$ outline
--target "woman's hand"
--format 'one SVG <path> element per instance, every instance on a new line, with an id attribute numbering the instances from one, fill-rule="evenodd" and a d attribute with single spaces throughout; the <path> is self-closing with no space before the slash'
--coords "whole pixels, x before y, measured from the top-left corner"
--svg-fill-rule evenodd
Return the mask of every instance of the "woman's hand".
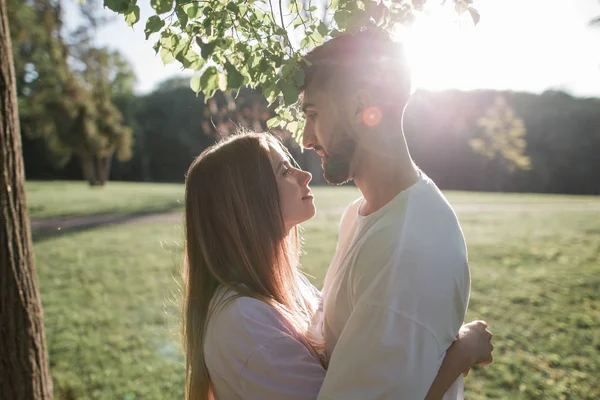
<path id="1" fill-rule="evenodd" d="M 461 327 L 454 345 L 458 347 L 460 352 L 467 358 L 469 367 L 476 365 L 487 365 L 493 361 L 492 352 L 494 348 L 492 341 L 492 334 L 487 328 L 487 324 L 483 321 L 473 321 Z M 469 368 L 462 374 L 465 376 L 469 373 Z"/>

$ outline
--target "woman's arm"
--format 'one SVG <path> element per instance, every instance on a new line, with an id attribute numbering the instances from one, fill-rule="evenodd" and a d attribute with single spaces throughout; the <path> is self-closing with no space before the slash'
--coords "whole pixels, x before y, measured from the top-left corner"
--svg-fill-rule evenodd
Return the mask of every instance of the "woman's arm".
<path id="1" fill-rule="evenodd" d="M 462 374 L 471 367 L 479 364 L 484 365 L 492 362 L 492 356 L 493 346 L 491 342 L 492 335 L 487 328 L 487 324 L 482 321 L 474 321 L 461 327 L 457 339 L 450 347 L 447 351 L 438 373 L 427 394 L 425 400 L 441 400 L 446 392 L 458 378 Z"/>

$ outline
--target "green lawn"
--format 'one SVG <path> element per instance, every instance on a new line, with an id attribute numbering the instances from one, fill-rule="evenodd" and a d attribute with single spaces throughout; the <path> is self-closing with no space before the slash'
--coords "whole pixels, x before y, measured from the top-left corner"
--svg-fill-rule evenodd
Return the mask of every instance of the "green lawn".
<path id="1" fill-rule="evenodd" d="M 472 273 L 472 293 L 468 319 L 485 318 L 493 329 L 496 349 L 494 364 L 476 369 L 466 378 L 467 399 L 597 399 L 600 394 L 600 228 L 600 198 L 557 196 L 488 194 L 449 192 L 447 197 L 456 208 L 468 242 Z M 179 344 L 178 271 L 180 265 L 181 227 L 171 222 L 147 222 L 113 226 L 43 238 L 34 243 L 56 399 L 182 399 L 184 372 Z M 122 197 L 95 201 L 86 185 L 28 184 L 30 204 L 42 204 L 44 198 L 55 198 L 38 216 L 65 215 L 106 212 L 137 212 L 131 200 L 139 196 L 141 209 L 151 208 L 150 193 L 162 193 L 163 199 L 183 193 L 182 187 L 175 185 L 111 184 L 105 189 L 137 194 L 126 201 Z M 338 221 L 344 205 L 357 196 L 356 188 L 315 188 L 319 214 L 305 225 L 305 252 L 302 265 L 320 287 L 335 245 Z M 88 211 L 70 196 L 91 205 Z"/>
<path id="2" fill-rule="evenodd" d="M 167 212 L 179 210 L 183 207 L 184 199 L 184 187 L 180 184 L 131 183 L 119 182 L 110 182 L 104 187 L 91 187 L 84 181 L 26 181 L 26 187 L 29 215 L 30 219 L 43 219 L 55 217 L 70 217 L 94 214 L 106 214 L 123 215 L 137 213 L 146 213 Z"/>

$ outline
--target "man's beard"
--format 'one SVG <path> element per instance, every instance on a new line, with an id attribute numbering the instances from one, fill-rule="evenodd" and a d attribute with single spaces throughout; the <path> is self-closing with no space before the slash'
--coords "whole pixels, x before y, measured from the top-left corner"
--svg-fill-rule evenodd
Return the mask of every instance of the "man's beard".
<path id="1" fill-rule="evenodd" d="M 329 184 L 338 185 L 344 184 L 351 179 L 350 172 L 350 165 L 355 153 L 356 144 L 354 140 L 349 137 L 347 133 L 344 132 L 340 134 L 341 138 L 333 147 L 333 149 L 323 157 L 322 162 L 323 174 L 325 179 Z"/>

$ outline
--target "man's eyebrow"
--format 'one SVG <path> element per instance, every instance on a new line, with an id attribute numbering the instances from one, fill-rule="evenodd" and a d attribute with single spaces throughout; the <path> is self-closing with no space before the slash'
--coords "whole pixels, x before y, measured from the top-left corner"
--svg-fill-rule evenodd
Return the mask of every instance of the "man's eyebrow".
<path id="1" fill-rule="evenodd" d="M 314 103 L 304 103 L 302 106 L 302 110 L 305 114 L 307 109 L 308 108 L 312 108 L 310 107 L 314 108 L 316 107 Z"/>

